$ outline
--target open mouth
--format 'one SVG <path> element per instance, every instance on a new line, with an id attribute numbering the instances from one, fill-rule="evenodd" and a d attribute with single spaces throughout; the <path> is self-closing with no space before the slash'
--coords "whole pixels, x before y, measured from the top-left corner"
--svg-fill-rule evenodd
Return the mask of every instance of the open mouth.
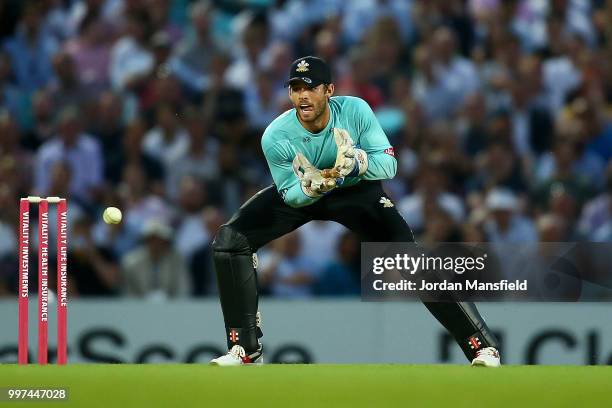
<path id="1" fill-rule="evenodd" d="M 299 106 L 299 110 L 303 113 L 308 113 L 313 112 L 314 108 L 313 105 L 309 104 L 300 104 Z"/>

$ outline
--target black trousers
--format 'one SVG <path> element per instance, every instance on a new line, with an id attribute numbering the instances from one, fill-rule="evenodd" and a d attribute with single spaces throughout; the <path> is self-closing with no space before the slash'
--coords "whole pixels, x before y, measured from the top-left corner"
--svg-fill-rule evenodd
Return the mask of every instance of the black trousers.
<path id="1" fill-rule="evenodd" d="M 382 205 L 381 198 L 388 198 L 380 181 L 362 181 L 354 186 L 335 190 L 312 205 L 299 208 L 293 208 L 285 204 L 274 186 L 267 187 L 248 200 L 228 222 L 220 228 L 213 243 L 214 260 L 227 335 L 228 347 L 239 343 L 249 351 L 258 348 L 258 339 L 262 334 L 257 327 L 255 317 L 258 305 L 256 267 L 254 254 L 258 248 L 312 220 L 323 220 L 336 221 L 356 233 L 361 241 L 380 242 L 413 242 L 414 238 L 411 230 L 396 208 Z M 469 359 L 473 358 L 477 349 L 490 346 L 496 347 L 497 343 L 475 306 L 468 302 L 424 302 L 425 306 L 453 336 Z"/>

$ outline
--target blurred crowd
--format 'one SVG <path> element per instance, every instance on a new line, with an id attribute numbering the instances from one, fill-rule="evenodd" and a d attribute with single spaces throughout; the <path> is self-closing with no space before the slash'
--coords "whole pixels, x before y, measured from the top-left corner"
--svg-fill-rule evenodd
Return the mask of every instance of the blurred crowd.
<path id="1" fill-rule="evenodd" d="M 612 241 L 612 125 L 610 114 L 612 93 L 612 3 L 601 0 L 6 0 L 0 2 L 0 296 L 16 296 L 18 277 L 17 246 L 18 198 L 31 195 L 68 197 L 69 205 L 69 288 L 71 296 L 130 296 L 161 299 L 214 294 L 216 289 L 209 245 L 216 230 L 245 200 L 272 181 L 259 145 L 263 128 L 290 105 L 283 83 L 292 60 L 303 55 L 323 56 L 333 67 L 337 93 L 362 97 L 370 104 L 398 154 L 398 175 L 385 187 L 420 241 L 518 242 L 559 241 Z M 359 293 L 359 241 L 339 224 L 314 222 L 268 245 L 259 253 L 259 282 L 264 293 L 273 296 L 354 295 Z M 111 226 L 102 223 L 101 213 L 106 206 L 117 206 L 125 212 L 122 224 Z M 37 268 L 32 267 L 31 288 L 35 287 Z M 36 260 L 34 239 L 31 263 Z"/>

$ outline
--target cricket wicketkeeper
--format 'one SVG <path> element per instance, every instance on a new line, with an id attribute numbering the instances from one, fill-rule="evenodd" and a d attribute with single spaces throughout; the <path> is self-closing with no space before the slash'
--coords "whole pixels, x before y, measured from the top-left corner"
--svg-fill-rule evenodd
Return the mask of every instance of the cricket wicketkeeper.
<path id="1" fill-rule="evenodd" d="M 256 250 L 264 245 L 312 220 L 326 220 L 338 222 L 356 233 L 362 241 L 395 242 L 414 242 L 412 231 L 390 201 L 382 187 L 381 181 L 395 177 L 397 166 L 394 151 L 368 104 L 358 97 L 335 96 L 330 67 L 322 59 L 309 56 L 293 61 L 287 83 L 290 98 L 294 108 L 282 114 L 267 127 L 262 138 L 262 147 L 275 183 L 255 194 L 218 232 L 212 245 L 229 352 L 210 362 L 217 365 L 239 365 L 263 362 L 263 347 L 259 340 L 263 335 L 259 324 Z M 473 304 L 466 302 L 436 302 L 424 304 L 441 324 L 450 332 L 473 365 L 500 366 L 496 340 Z"/>

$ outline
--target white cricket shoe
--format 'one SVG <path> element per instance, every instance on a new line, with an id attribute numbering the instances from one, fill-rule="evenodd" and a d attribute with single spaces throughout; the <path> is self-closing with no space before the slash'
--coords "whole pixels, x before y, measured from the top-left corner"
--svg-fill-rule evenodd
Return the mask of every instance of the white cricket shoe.
<path id="1" fill-rule="evenodd" d="M 501 367 L 501 361 L 499 353 L 497 349 L 493 347 L 487 347 L 477 351 L 476 356 L 472 361 L 471 365 L 479 367 Z"/>
<path id="2" fill-rule="evenodd" d="M 263 348 L 260 344 L 260 348 L 255 352 L 248 355 L 245 350 L 242 346 L 238 345 L 234 345 L 228 352 L 226 355 L 223 355 L 210 361 L 210 365 L 223 366 L 235 366 L 251 364 L 263 364 Z"/>

